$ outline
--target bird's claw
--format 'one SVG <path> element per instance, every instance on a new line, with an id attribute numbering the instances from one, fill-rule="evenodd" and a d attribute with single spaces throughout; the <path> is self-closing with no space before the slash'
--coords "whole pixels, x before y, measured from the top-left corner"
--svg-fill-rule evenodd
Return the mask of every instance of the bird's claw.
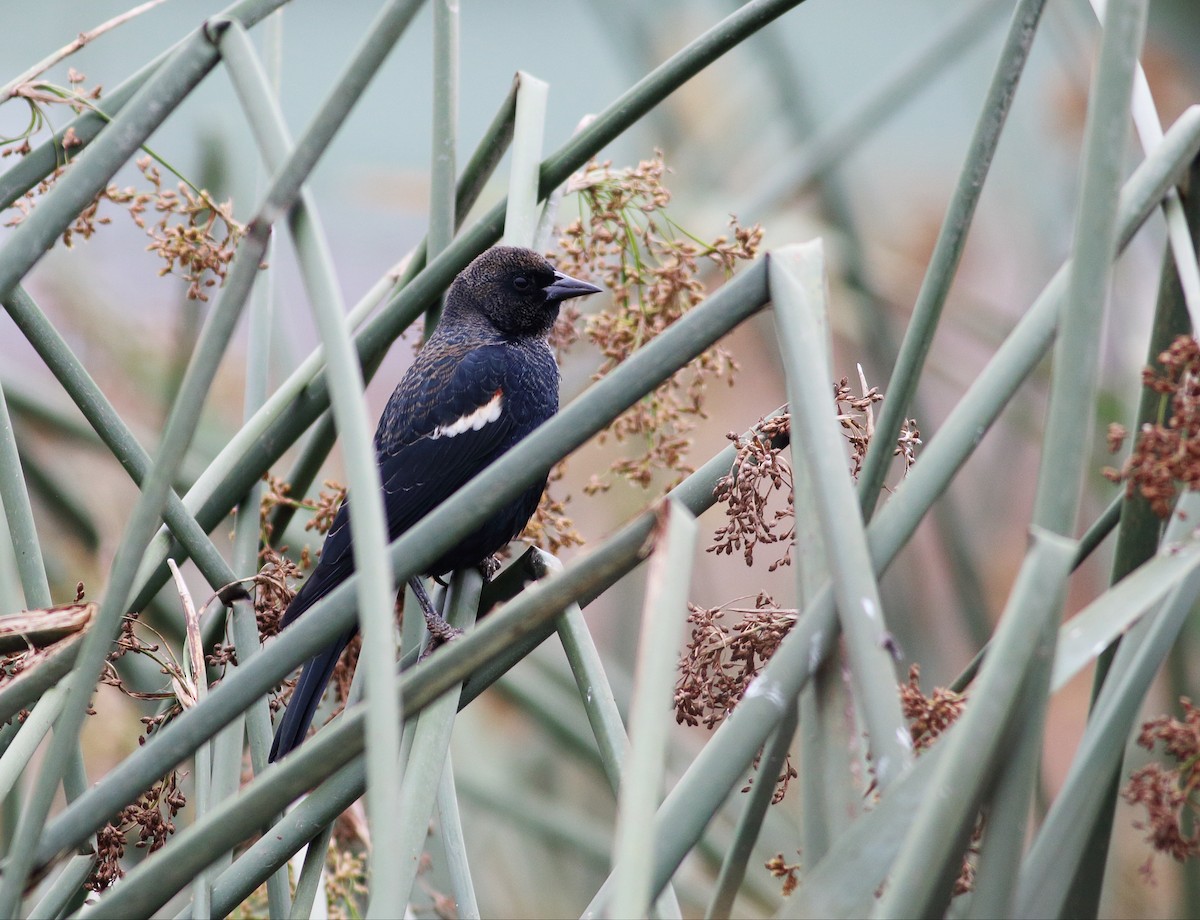
<path id="1" fill-rule="evenodd" d="M 479 569 L 483 577 L 485 583 L 492 580 L 502 567 L 502 563 L 499 557 L 492 554 L 479 563 Z"/>
<path id="2" fill-rule="evenodd" d="M 464 634 L 462 630 L 452 626 L 438 614 L 425 611 L 426 626 L 432 639 L 436 640 L 439 644 L 451 641 L 460 637 Z"/>
<path id="3" fill-rule="evenodd" d="M 419 577 L 415 576 L 408 581 L 422 611 L 431 640 L 425 651 L 421 655 L 419 660 L 423 660 L 436 648 L 463 635 L 463 631 L 450 625 L 435 608 Z"/>
<path id="4" fill-rule="evenodd" d="M 430 635 L 430 641 L 420 655 L 418 661 L 423 661 L 438 648 L 445 644 L 455 640 L 464 635 L 464 630 L 452 626 L 443 618 L 439 615 L 426 611 L 425 616 L 427 629 Z"/>

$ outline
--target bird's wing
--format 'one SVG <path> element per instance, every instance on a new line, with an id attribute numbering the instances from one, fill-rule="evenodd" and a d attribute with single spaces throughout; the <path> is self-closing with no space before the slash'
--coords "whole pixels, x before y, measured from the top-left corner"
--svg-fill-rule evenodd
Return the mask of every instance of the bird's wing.
<path id="1" fill-rule="evenodd" d="M 512 441 L 516 422 L 508 403 L 511 394 L 505 392 L 509 351 L 503 344 L 491 344 L 444 355 L 444 360 L 432 363 L 422 375 L 410 375 L 381 420 L 377 443 L 390 537 L 395 538 L 475 476 Z"/>
<path id="2" fill-rule="evenodd" d="M 484 468 L 513 434 L 513 417 L 506 409 L 504 387 L 507 352 L 503 344 L 485 346 L 440 348 L 408 373 L 386 407 L 375 438 L 390 540 L 400 535 Z M 324 542 L 319 563 L 285 613 L 281 626 L 286 626 L 350 575 L 354 567 L 348 500 L 342 504 Z"/>

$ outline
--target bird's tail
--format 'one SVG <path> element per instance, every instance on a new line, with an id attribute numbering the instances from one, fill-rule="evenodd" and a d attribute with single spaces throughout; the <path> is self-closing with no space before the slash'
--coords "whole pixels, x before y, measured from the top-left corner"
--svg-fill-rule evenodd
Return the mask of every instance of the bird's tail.
<path id="1" fill-rule="evenodd" d="M 309 660 L 304 666 L 289 703 L 276 729 L 269 757 L 270 762 L 276 761 L 301 744 L 306 735 L 326 686 L 330 679 L 340 655 L 357 631 L 356 627 L 339 637 L 337 641 Z"/>

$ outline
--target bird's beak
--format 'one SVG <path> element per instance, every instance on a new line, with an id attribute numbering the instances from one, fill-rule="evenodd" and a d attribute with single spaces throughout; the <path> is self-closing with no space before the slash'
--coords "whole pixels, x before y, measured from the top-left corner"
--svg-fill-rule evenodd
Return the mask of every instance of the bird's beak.
<path id="1" fill-rule="evenodd" d="M 572 298 L 601 292 L 602 288 L 569 276 L 561 272 L 555 271 L 555 281 L 544 289 L 548 301 L 561 301 Z"/>

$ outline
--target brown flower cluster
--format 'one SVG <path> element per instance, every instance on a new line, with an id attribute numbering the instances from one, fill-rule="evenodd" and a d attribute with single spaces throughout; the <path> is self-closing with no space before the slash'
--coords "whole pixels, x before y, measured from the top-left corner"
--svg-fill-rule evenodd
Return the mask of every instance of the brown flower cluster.
<path id="1" fill-rule="evenodd" d="M 874 433 L 873 405 L 884 398 L 877 387 L 868 387 L 860 365 L 858 369 L 862 395 L 856 397 L 850 388 L 848 378 L 844 377 L 834 386 L 834 398 L 837 408 L 838 418 L 851 449 L 851 470 L 853 477 L 857 479 Z M 915 461 L 915 450 L 921 443 L 920 432 L 914 419 L 906 419 L 901 428 L 893 454 L 901 458 L 906 474 Z"/>
<path id="2" fill-rule="evenodd" d="M 305 525 L 305 530 L 312 530 L 321 535 L 325 535 L 333 525 L 337 512 L 346 498 L 347 488 L 331 478 L 323 481 L 324 488 L 320 491 L 317 499 L 313 506 L 314 515 Z"/>
<path id="3" fill-rule="evenodd" d="M 365 900 L 370 891 L 367 884 L 368 870 L 365 855 L 336 841 L 331 841 L 326 858 L 326 878 L 325 887 L 328 915 L 333 920 L 347 920 L 363 916 L 366 907 Z"/>
<path id="4" fill-rule="evenodd" d="M 136 802 L 124 808 L 116 817 L 97 832 L 97 860 L 84 886 L 91 891 L 103 891 L 124 875 L 122 863 L 130 835 L 136 833 L 137 839 L 133 846 L 152 852 L 160 849 L 175 830 L 174 818 L 186 804 L 186 798 L 178 786 L 178 773 L 173 771 L 138 798 Z"/>
<path id="5" fill-rule="evenodd" d="M 689 622 L 693 627 L 691 637 L 680 662 L 674 698 L 677 723 L 695 725 L 703 724 L 711 730 L 731 713 L 796 620 L 796 611 L 780 609 L 768 594 L 761 592 L 754 599 L 754 608 L 736 607 L 736 601 L 722 607 L 705 609 L 689 603 Z M 769 779 L 775 784 L 771 804 L 778 804 L 785 797 L 791 780 L 799 776 L 788 755 L 780 775 Z M 741 618 L 732 624 L 721 622 L 727 613 L 737 614 Z M 747 793 L 754 781 L 753 777 L 741 791 Z M 757 770 L 761 762 L 761 751 L 754 764 Z"/>
<path id="6" fill-rule="evenodd" d="M 261 496 L 259 509 L 260 523 L 260 537 L 263 544 L 270 544 L 274 535 L 274 526 L 271 520 L 271 515 L 275 508 L 282 505 L 299 509 L 308 507 L 301 501 L 291 497 L 291 484 L 279 477 L 268 472 L 263 475 L 263 480 L 266 484 Z"/>
<path id="7" fill-rule="evenodd" d="M 753 607 L 735 607 L 737 601 L 718 607 L 705 609 L 690 603 L 688 620 L 692 625 L 692 634 L 681 659 L 674 697 L 677 722 L 692 725 L 702 724 L 711 729 L 724 720 L 741 699 L 746 689 L 757 675 L 796 621 L 796 610 L 782 610 L 768 594 L 761 592 L 754 598 Z M 729 612 L 741 618 L 731 625 L 722 621 Z"/>
<path id="8" fill-rule="evenodd" d="M 790 565 L 795 533 L 793 478 L 787 451 L 790 440 L 790 414 L 761 420 L 745 440 L 731 431 L 727 436 L 736 446 L 736 456 L 730 472 L 717 482 L 713 497 L 723 506 L 727 520 L 715 533 L 707 552 L 732 555 L 735 550 L 741 551 L 747 566 L 753 565 L 754 550 L 759 545 L 782 544 L 785 552 L 770 563 L 768 570 L 773 571 L 782 565 Z M 783 507 L 769 508 L 775 495 L 784 503 Z"/>
<path id="9" fill-rule="evenodd" d="M 288 557 L 267 546 L 259 553 L 263 564 L 255 578 L 256 590 L 254 604 L 260 638 L 265 639 L 278 634 L 283 615 L 296 592 L 291 583 L 303 576 L 300 567 Z"/>
<path id="10" fill-rule="evenodd" d="M 158 274 L 179 273 L 188 283 L 188 298 L 201 301 L 208 299 L 204 291 L 224 281 L 228 266 L 244 233 L 244 227 L 233 218 L 231 200 L 218 205 L 205 190 L 192 188 L 187 182 L 179 181 L 176 190 L 164 188 L 159 171 L 147 156 L 136 163 L 151 185 L 151 191 L 136 194 L 129 210 L 135 222 L 151 238 L 146 250 L 156 253 L 166 264 Z M 148 226 L 134 207 L 140 199 L 143 209 L 151 200 L 160 219 Z"/>
<path id="11" fill-rule="evenodd" d="M 238 662 L 235 645 L 231 644 L 214 643 L 211 651 L 205 655 L 204 660 L 208 667 L 218 667 L 223 669 L 230 664 L 236 667 Z"/>
<path id="12" fill-rule="evenodd" d="M 929 748 L 942 733 L 959 718 L 966 705 L 965 695 L 943 688 L 935 688 L 932 695 L 926 697 L 919 685 L 920 666 L 914 663 L 910 668 L 907 683 L 898 685 L 903 714 L 910 722 L 910 731 L 915 751 L 919 753 Z M 981 815 L 976 822 L 954 889 L 954 895 L 960 895 L 973 890 L 984 820 Z"/>
<path id="13" fill-rule="evenodd" d="M 795 536 L 793 477 L 788 450 L 790 443 L 790 412 L 768 419 L 761 419 L 748 437 L 743 438 L 731 432 L 727 436 L 738 448 L 730 473 L 719 480 L 714 492 L 717 501 L 724 506 L 727 522 L 715 531 L 713 541 L 707 550 L 720 555 L 740 551 L 748 566 L 753 565 L 755 549 L 761 544 L 781 544 L 784 552 L 770 563 L 768 572 L 790 563 Z M 859 369 L 862 395 L 855 396 L 845 376 L 833 388 L 835 411 L 849 446 L 851 473 L 856 479 L 874 433 L 873 405 L 884 398 L 877 388 L 868 386 Z M 915 451 L 922 441 L 915 421 L 910 419 L 902 427 L 894 453 L 902 458 L 905 473 L 915 461 Z"/>
<path id="14" fill-rule="evenodd" d="M 802 867 L 800 863 L 790 864 L 785 861 L 783 854 L 779 853 L 765 863 L 765 867 L 772 876 L 783 879 L 782 895 L 786 897 L 792 894 L 799 885 L 799 873 Z"/>
<path id="15" fill-rule="evenodd" d="M 1152 751 L 1159 742 L 1165 754 L 1176 763 L 1172 768 L 1156 762 L 1134 771 L 1122 794 L 1128 803 L 1146 808 L 1147 820 L 1135 822 L 1135 827 L 1148 832 L 1146 839 L 1155 851 L 1167 854 L 1179 862 L 1200 854 L 1200 804 L 1193 795 L 1200 786 L 1200 710 L 1187 698 L 1180 699 L 1185 714 L 1182 720 L 1164 715 L 1143 723 L 1137 744 Z M 1150 872 L 1149 859 L 1143 871 Z"/>
<path id="16" fill-rule="evenodd" d="M 1189 336 L 1180 336 L 1158 358 L 1162 371 L 1149 366 L 1143 370 L 1143 385 L 1160 395 L 1163 401 L 1160 417 L 1166 416 L 1165 421 L 1144 425 L 1138 434 L 1130 456 L 1119 471 L 1112 468 L 1104 470 L 1106 477 L 1115 482 L 1124 482 L 1127 497 L 1139 493 L 1149 504 L 1154 513 L 1163 519 L 1169 516 L 1180 485 L 1193 490 L 1200 484 L 1200 342 Z M 1109 432 L 1110 450 L 1118 449 L 1122 439 Z"/>
<path id="17" fill-rule="evenodd" d="M 783 801 L 792 780 L 798 778 L 798 771 L 792 764 L 790 752 L 786 756 L 782 771 L 774 780 L 775 787 L 772 794 L 771 804 L 775 805 Z M 750 777 L 740 791 L 745 794 L 750 791 L 756 777 Z M 758 771 L 761 767 L 763 751 L 761 749 L 753 764 L 754 771 Z"/>
<path id="18" fill-rule="evenodd" d="M 87 78 L 73 67 L 68 70 L 68 87 L 63 87 L 41 80 L 30 80 L 14 87 L 10 98 L 20 98 L 28 105 L 30 117 L 25 129 L 15 136 L 0 138 L 0 159 L 13 156 L 24 157 L 32 151 L 31 139 L 50 127 L 50 120 L 46 111 L 47 107 L 64 105 L 79 115 L 85 108 L 96 108 L 91 104 L 101 97 L 102 88 L 98 85 L 89 90 L 82 88 Z M 82 143 L 72 127 L 68 127 L 55 146 L 57 168 L 12 205 L 19 212 L 4 225 L 13 226 L 19 223 L 31 212 L 37 198 L 46 193 L 64 172 L 74 152 Z M 77 231 L 73 226 L 64 233 L 64 242 L 69 248 L 72 234 Z M 89 236 L 95 225 L 89 225 Z"/>
<path id="19" fill-rule="evenodd" d="M 546 489 L 533 516 L 529 520 L 519 538 L 540 548 L 553 555 L 558 555 L 563 550 L 573 546 L 582 546 L 585 542 L 567 511 L 566 506 L 572 497 L 568 494 L 560 497 L 555 494 L 557 490 L 556 483 L 561 481 L 565 473 L 566 460 L 555 465 L 549 477 Z"/>
<path id="20" fill-rule="evenodd" d="M 266 483 L 259 507 L 260 533 L 264 548 L 260 553 L 261 567 L 255 579 L 256 587 L 255 608 L 260 636 L 264 639 L 278 634 L 282 617 L 296 592 L 292 586 L 312 564 L 312 555 L 309 546 L 302 547 L 298 563 L 286 556 L 288 546 L 274 548 L 271 544 L 275 529 L 270 517 L 277 507 L 284 506 L 312 512 L 313 516 L 303 528 L 324 536 L 332 526 L 338 510 L 346 498 L 347 489 L 335 480 L 324 480 L 324 487 L 315 500 L 292 498 L 290 484 L 281 478 L 268 473 L 263 478 Z"/>
<path id="21" fill-rule="evenodd" d="M 951 725 L 958 719 L 966 705 L 966 696 L 944 688 L 935 688 L 932 696 L 926 696 L 919 685 L 920 665 L 912 664 L 909 671 L 908 682 L 900 685 L 900 699 L 904 716 L 910 720 L 910 730 L 915 750 L 919 751 L 928 748 Z"/>
<path id="22" fill-rule="evenodd" d="M 96 845 L 97 860 L 83 886 L 89 890 L 102 892 L 124 875 L 122 864 L 130 834 L 136 833 L 135 847 L 153 852 L 161 848 L 175 830 L 174 819 L 187 802 L 178 785 L 178 771 L 171 771 L 97 832 Z M 136 614 L 123 617 L 112 650 L 107 654 L 100 684 L 112 686 L 131 698 L 143 700 L 177 700 L 156 714 L 142 717 L 143 733 L 139 737 L 139 744 L 164 723 L 182 710 L 174 692 L 143 693 L 134 691 L 124 685 L 115 667 L 117 661 L 129 654 L 144 655 L 158 664 L 162 673 L 178 680 L 184 675 L 168 649 L 163 653 L 164 646 L 160 636 L 158 642 L 146 642 L 138 635 Z M 76 604 L 84 599 L 84 586 L 81 580 L 76 589 Z M 89 715 L 96 711 L 89 707 Z"/>
<path id="23" fill-rule="evenodd" d="M 151 240 L 146 249 L 157 254 L 165 263 L 159 274 L 178 273 L 188 284 L 187 297 L 206 302 L 206 290 L 222 282 L 245 228 L 233 218 L 231 201 L 218 205 L 207 192 L 181 180 L 176 189 L 165 188 L 160 171 L 147 155 L 136 162 L 150 187 L 140 190 L 131 186 L 122 188 L 114 183 L 101 190 L 62 234 L 63 245 L 71 249 L 77 236 L 87 241 L 100 226 L 111 224 L 111 217 L 100 213 L 104 202 L 123 208 Z M 26 220 L 40 197 L 47 193 L 70 166 L 72 151 L 82 143 L 69 128 L 60 142 L 61 161 L 55 170 L 11 206 L 15 212 L 4 224 L 10 228 Z M 86 94 L 33 84 L 23 95 L 38 114 L 40 104 L 65 101 L 78 111 L 99 96 L 99 87 Z M 24 155 L 31 151 L 30 140 L 44 122 L 44 116 L 35 117 L 29 130 L 2 151 L 1 156 Z M 158 216 L 149 221 L 147 211 Z"/>
<path id="24" fill-rule="evenodd" d="M 752 608 L 737 607 L 738 600 L 711 609 L 689 604 L 692 633 L 680 663 L 675 695 L 676 717 L 679 722 L 713 728 L 727 717 L 796 622 L 798 611 L 781 609 L 766 592 L 759 592 Z M 730 473 L 718 481 L 713 495 L 725 509 L 726 523 L 716 530 L 709 552 L 732 555 L 736 549 L 750 566 L 759 545 L 780 544 L 784 551 L 768 565 L 770 571 L 790 563 L 795 534 L 793 476 L 787 449 L 791 443 L 790 414 L 786 412 L 769 419 L 761 419 L 747 438 L 729 434 L 737 449 Z M 855 395 L 844 377 L 833 387 L 834 407 L 850 448 L 852 475 L 857 476 L 874 432 L 873 405 L 884 397 L 862 379 L 862 395 Z M 920 435 L 911 419 L 905 423 L 894 452 L 903 458 L 905 471 L 913 464 Z M 926 731 L 944 729 L 954 703 L 946 690 L 936 692 Z M 780 777 L 775 802 L 782 798 L 788 776 Z M 728 613 L 740 614 L 741 620 L 730 625 L 722 621 Z"/>
<path id="25" fill-rule="evenodd" d="M 139 692 L 126 686 L 116 668 L 116 663 L 127 654 L 141 655 L 154 662 L 162 674 L 181 685 L 185 684 L 183 672 L 170 649 L 159 634 L 153 628 L 141 623 L 137 614 L 128 614 L 122 619 L 119 632 L 109 653 L 99 683 L 114 688 L 132 699 L 145 700 L 174 700 L 178 694 L 170 689 L 152 692 Z M 181 710 L 181 704 L 177 703 L 155 716 L 145 717 L 141 720 L 146 727 L 146 735 Z M 142 631 L 153 633 L 158 642 L 144 642 L 137 629 L 140 625 Z"/>
<path id="26" fill-rule="evenodd" d="M 195 700 L 195 684 L 185 673 L 177 658 L 160 634 L 148 625 L 141 623 L 137 614 L 128 614 L 123 619 L 113 649 L 108 653 L 100 683 L 114 688 L 129 698 L 144 701 L 167 701 L 168 705 L 163 706 L 154 714 L 140 717 L 144 732 L 138 739 L 140 745 L 156 730 L 182 712 L 185 705 L 191 705 Z M 116 663 L 127 654 L 142 655 L 154 662 L 160 671 L 168 680 L 164 689 L 157 691 L 137 691 L 125 685 L 116 667 Z M 205 656 L 210 663 L 223 663 L 231 658 L 231 649 L 215 643 L 211 653 Z M 139 634 L 139 630 L 152 633 L 158 642 L 145 642 Z"/>
<path id="27" fill-rule="evenodd" d="M 568 191 L 577 193 L 582 215 L 564 230 L 557 259 L 563 271 L 600 282 L 612 292 L 612 307 L 587 318 L 582 335 L 602 353 L 597 378 L 609 373 L 704 299 L 707 287 L 700 277 L 703 264 L 715 265 L 728 277 L 738 262 L 753 259 L 762 240 L 761 226 L 745 228 L 732 219 L 730 234 L 706 243 L 687 233 L 662 212 L 671 197 L 662 180 L 666 171 L 661 153 L 628 169 L 613 169 L 610 163 L 592 163 L 568 182 Z M 613 462 L 611 472 L 647 488 L 656 470 L 667 469 L 681 476 L 691 471 L 685 459 L 696 418 L 705 417 L 704 396 L 707 384 L 720 379 L 732 384 L 737 365 L 728 351 L 715 345 L 617 419 L 607 432 L 618 441 L 645 445 L 645 452 Z M 561 350 L 577 339 L 578 310 L 566 309 L 552 339 Z M 587 488 L 589 493 L 609 488 L 609 478 L 597 477 Z"/>
<path id="28" fill-rule="evenodd" d="M 315 500 L 294 498 L 291 494 L 292 485 L 280 477 L 268 473 L 263 476 L 266 487 L 260 501 L 260 526 L 262 542 L 268 543 L 272 541 L 274 527 L 270 520 L 271 513 L 280 505 L 313 512 L 313 516 L 305 525 L 305 531 L 311 530 L 323 536 L 332 527 L 336 514 L 347 495 L 347 488 L 333 479 L 324 480 L 322 489 Z"/>

